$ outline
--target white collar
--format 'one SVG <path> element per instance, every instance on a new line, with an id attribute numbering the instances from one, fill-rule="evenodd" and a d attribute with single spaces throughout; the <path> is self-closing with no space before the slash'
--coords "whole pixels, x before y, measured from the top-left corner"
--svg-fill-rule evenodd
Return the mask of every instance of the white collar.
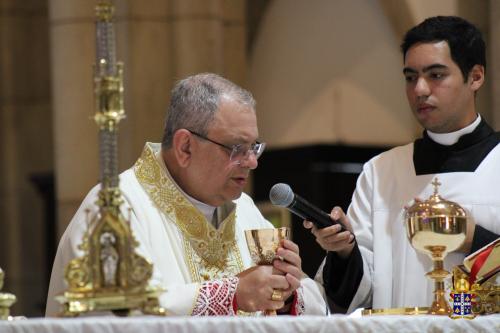
<path id="1" fill-rule="evenodd" d="M 216 207 L 206 204 L 192 197 L 183 191 L 170 174 L 166 165 L 165 161 L 164 161 L 160 149 L 160 151 L 156 153 L 156 157 L 160 163 L 167 175 L 172 181 L 176 186 L 179 191 L 187 198 L 189 202 L 201 212 L 205 217 L 209 223 L 214 224 L 214 214 Z"/>
<path id="2" fill-rule="evenodd" d="M 464 135 L 473 132 L 480 123 L 481 121 L 481 117 L 478 113 L 475 121 L 469 125 L 459 130 L 453 132 L 447 133 L 435 133 L 428 130 L 427 129 L 427 133 L 432 140 L 442 145 L 452 145 L 458 142 L 459 138 Z"/>

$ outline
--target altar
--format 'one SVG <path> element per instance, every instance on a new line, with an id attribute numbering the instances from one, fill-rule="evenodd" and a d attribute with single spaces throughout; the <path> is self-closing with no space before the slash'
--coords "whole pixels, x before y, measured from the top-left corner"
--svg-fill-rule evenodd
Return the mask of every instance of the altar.
<path id="1" fill-rule="evenodd" d="M 0 332 L 16 332 L 31 333 L 54 332 L 83 333 L 133 333 L 142 332 L 157 333 L 161 332 L 178 333 L 190 333 L 253 332 L 257 333 L 266 332 L 273 332 L 277 333 L 290 332 L 318 333 L 329 332 L 343 333 L 350 332 L 371 332 L 375 333 L 392 332 L 468 332 L 500 332 L 500 313 L 495 315 L 481 316 L 471 320 L 463 319 L 451 319 L 445 316 L 384 316 L 352 317 L 341 315 L 333 315 L 328 317 L 310 316 L 295 317 L 285 316 L 260 318 L 254 317 L 155 317 L 151 316 L 131 317 L 107 317 L 55 318 L 38 318 L 0 322 Z"/>

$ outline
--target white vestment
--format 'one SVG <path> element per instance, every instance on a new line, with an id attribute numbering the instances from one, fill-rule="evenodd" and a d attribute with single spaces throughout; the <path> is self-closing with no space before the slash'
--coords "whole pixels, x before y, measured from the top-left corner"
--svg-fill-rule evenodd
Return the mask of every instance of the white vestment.
<path id="1" fill-rule="evenodd" d="M 404 222 L 404 205 L 411 205 L 415 198 L 426 200 L 433 192 L 434 188 L 431 183 L 436 176 L 440 181 L 439 193 L 444 199 L 456 202 L 464 208 L 477 224 L 495 233 L 500 233 L 499 217 L 500 213 L 500 145 L 496 146 L 485 158 L 474 172 L 453 172 L 437 174 L 416 175 L 413 162 L 413 143 L 407 145 L 394 148 L 375 157 L 364 165 L 363 171 L 359 178 L 347 215 L 353 227 L 363 260 L 363 275 L 357 291 L 349 307 L 348 313 L 359 307 L 388 308 L 423 306 L 430 306 L 433 300 L 434 282 L 424 275 L 433 269 L 432 260 L 426 255 L 418 252 L 411 247 L 407 237 Z M 445 269 L 450 271 L 453 266 L 461 264 L 464 258 L 464 253 L 449 253 L 444 262 Z M 445 288 L 449 291 L 452 281 L 446 281 Z"/>
<path id="2" fill-rule="evenodd" d="M 159 144 L 148 143 L 136 165 L 120 175 L 120 187 L 124 201 L 121 207 L 124 218 L 129 218 L 133 232 L 140 245 L 137 251 L 154 264 L 153 275 L 150 284 L 162 286 L 166 291 L 160 296 L 160 305 L 171 315 L 233 315 L 232 302 L 238 281 L 235 275 L 253 265 L 249 253 L 244 234 L 246 229 L 271 228 L 272 226 L 261 214 L 250 197 L 243 193 L 240 198 L 218 208 L 222 210 L 225 218 L 216 230 L 206 219 L 201 212 L 192 205 L 170 177 L 161 157 Z M 52 271 L 47 304 L 46 315 L 53 316 L 60 312 L 60 307 L 53 297 L 65 291 L 64 270 L 70 260 L 83 254 L 78 247 L 87 228 L 87 209 L 91 210 L 90 215 L 97 213 L 98 208 L 95 204 L 100 187 L 96 186 L 90 191 L 67 228 L 60 241 Z M 301 281 L 301 286 L 297 291 L 298 306 L 301 313 L 324 315 L 326 310 L 322 287 L 311 279 L 306 278 Z"/>

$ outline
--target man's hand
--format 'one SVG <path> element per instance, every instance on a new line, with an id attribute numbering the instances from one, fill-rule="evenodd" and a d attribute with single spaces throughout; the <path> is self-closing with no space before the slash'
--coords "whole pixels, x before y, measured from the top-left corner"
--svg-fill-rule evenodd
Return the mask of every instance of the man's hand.
<path id="1" fill-rule="evenodd" d="M 328 251 L 336 251 L 341 258 L 346 258 L 350 255 L 355 244 L 355 242 L 353 242 L 354 236 L 352 232 L 352 228 L 345 214 L 340 207 L 334 207 L 331 212 L 330 215 L 333 220 L 339 220 L 348 230 L 340 232 L 341 226 L 337 224 L 319 230 L 311 221 L 303 221 L 304 228 L 311 229 L 312 234 L 316 237 L 316 240 L 322 248 Z"/>
<path id="2" fill-rule="evenodd" d="M 291 297 L 295 290 L 300 287 L 300 281 L 307 276 L 302 270 L 301 265 L 301 259 L 299 255 L 299 246 L 290 240 L 284 240 L 281 245 L 277 250 L 276 254 L 279 259 L 275 259 L 273 263 L 275 270 L 278 274 L 283 274 L 290 286 L 289 288 L 282 290 L 283 294 L 283 299 L 284 301 Z M 285 309 L 279 309 L 284 312 L 288 312 L 289 308 Z"/>
<path id="3" fill-rule="evenodd" d="M 251 312 L 269 310 L 277 310 L 283 307 L 285 298 L 279 301 L 275 301 L 271 299 L 274 290 L 287 290 L 291 287 L 285 275 L 277 275 L 273 274 L 273 265 L 258 265 L 250 268 L 238 274 L 239 281 L 236 292 L 236 300 L 239 309 L 247 312 Z"/>

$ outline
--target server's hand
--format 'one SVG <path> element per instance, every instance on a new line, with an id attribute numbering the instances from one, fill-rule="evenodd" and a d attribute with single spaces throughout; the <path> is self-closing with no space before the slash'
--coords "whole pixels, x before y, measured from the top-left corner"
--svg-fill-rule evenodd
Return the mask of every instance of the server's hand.
<path id="1" fill-rule="evenodd" d="M 341 225 L 337 224 L 321 229 L 316 228 L 312 222 L 308 221 L 303 222 L 304 228 L 311 229 L 311 233 L 315 236 L 318 243 L 324 250 L 337 252 L 339 256 L 346 258 L 350 255 L 355 245 L 354 236 L 351 225 L 344 212 L 340 207 L 334 207 L 331 212 L 330 215 L 333 220 L 338 220 L 349 230 L 341 232 Z"/>

